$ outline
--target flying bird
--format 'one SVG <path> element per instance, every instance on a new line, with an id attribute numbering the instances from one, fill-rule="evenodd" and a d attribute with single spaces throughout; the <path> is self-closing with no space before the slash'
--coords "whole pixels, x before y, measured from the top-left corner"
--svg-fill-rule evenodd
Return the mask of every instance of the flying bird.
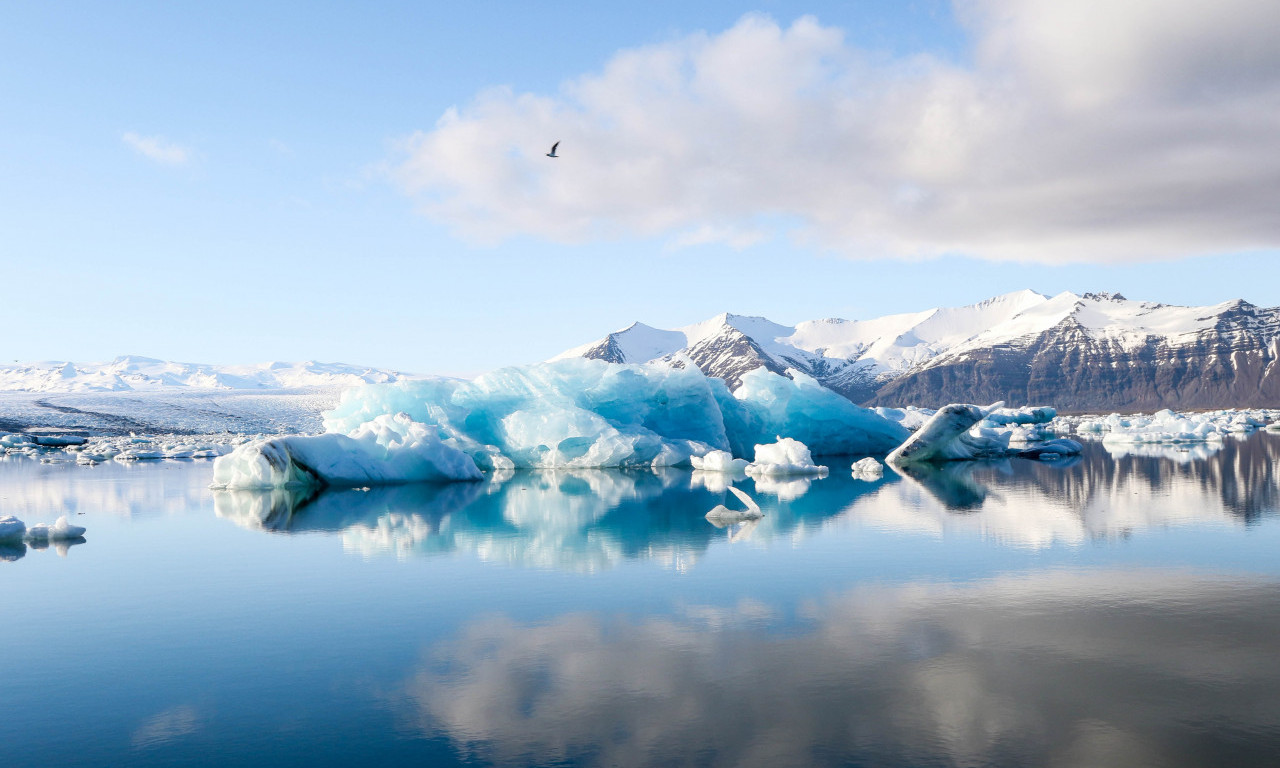
<path id="1" fill-rule="evenodd" d="M 549 153 L 546 153 L 546 156 L 552 158 L 557 158 L 556 150 L 560 142 L 558 141 L 553 144 Z"/>

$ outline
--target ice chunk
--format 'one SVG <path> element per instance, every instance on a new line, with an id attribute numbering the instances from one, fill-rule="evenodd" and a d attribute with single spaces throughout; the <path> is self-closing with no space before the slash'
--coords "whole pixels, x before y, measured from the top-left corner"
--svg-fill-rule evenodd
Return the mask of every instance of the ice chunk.
<path id="1" fill-rule="evenodd" d="M 736 459 L 727 451 L 712 451 L 703 456 L 691 456 L 691 462 L 694 469 L 711 472 L 736 473 L 743 473 L 750 462 L 744 459 Z"/>
<path id="2" fill-rule="evenodd" d="M 854 478 L 866 480 L 873 480 L 882 477 L 884 469 L 883 465 L 873 457 L 868 457 L 852 463 L 851 470 Z"/>
<path id="3" fill-rule="evenodd" d="M 21 541 L 25 536 L 27 529 L 25 523 L 12 515 L 0 517 L 0 541 Z"/>
<path id="4" fill-rule="evenodd" d="M 1007 442 L 992 436 L 970 434 L 969 430 L 1004 403 L 999 403 L 985 408 L 969 404 L 950 404 L 937 411 L 929 421 L 889 454 L 886 461 L 898 465 L 924 462 L 972 459 L 987 455 L 1003 455 L 1007 450 Z"/>
<path id="5" fill-rule="evenodd" d="M 359 426 L 348 435 L 336 434 L 282 437 L 252 441 L 215 460 L 213 488 L 255 489 L 316 485 L 347 487 L 415 482 L 438 482 L 481 479 L 482 475 L 471 457 L 441 441 L 436 428 L 416 422 L 404 414 L 379 416 Z"/>
<path id="6" fill-rule="evenodd" d="M 927 408 L 920 408 L 913 406 L 902 408 L 877 407 L 872 409 L 877 415 L 899 424 L 910 431 L 915 431 L 925 423 L 937 411 Z"/>
<path id="7" fill-rule="evenodd" d="M 1080 454 L 1083 449 L 1082 445 L 1076 441 L 1065 438 L 1059 438 L 1040 443 L 1034 446 L 1017 452 L 1017 456 L 1025 458 L 1038 459 L 1054 459 L 1064 456 L 1072 456 Z"/>
<path id="8" fill-rule="evenodd" d="M 755 446 L 755 461 L 745 468 L 748 473 L 754 476 L 818 475 L 827 473 L 827 467 L 815 465 L 808 447 L 803 443 L 795 439 L 780 436 L 774 444 L 761 444 Z"/>
<path id="9" fill-rule="evenodd" d="M 31 526 L 27 531 L 26 536 L 27 540 L 34 543 L 68 541 L 80 538 L 85 534 L 86 528 L 70 524 L 66 515 L 59 517 L 53 525 L 39 524 Z"/>
<path id="10" fill-rule="evenodd" d="M 732 510 L 722 504 L 715 507 L 705 515 L 707 519 L 722 523 L 727 521 L 752 520 L 763 517 L 763 513 L 757 503 L 747 494 L 734 486 L 730 485 L 727 489 L 739 498 L 747 508 L 743 510 Z"/>
<path id="11" fill-rule="evenodd" d="M 983 421 L 989 425 L 996 426 L 1014 424 L 1043 424 L 1052 421 L 1057 415 L 1056 409 L 1047 406 L 1039 407 L 1005 408 L 997 408 L 986 415 Z"/>

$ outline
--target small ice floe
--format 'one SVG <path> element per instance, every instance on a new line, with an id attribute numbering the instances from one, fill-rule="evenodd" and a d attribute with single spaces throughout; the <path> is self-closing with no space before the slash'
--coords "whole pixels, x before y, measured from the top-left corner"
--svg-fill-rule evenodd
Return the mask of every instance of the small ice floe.
<path id="1" fill-rule="evenodd" d="M 732 510 L 722 504 L 716 506 L 705 515 L 706 519 L 717 524 L 722 524 L 748 520 L 757 520 L 763 517 L 763 513 L 760 508 L 748 494 L 733 486 L 728 486 L 728 490 L 738 497 L 747 507 L 743 510 Z"/>
<path id="2" fill-rule="evenodd" d="M 809 448 L 803 443 L 795 439 L 779 437 L 775 444 L 755 445 L 755 461 L 745 467 L 745 471 L 752 476 L 826 475 L 827 467 L 814 464 Z"/>
<path id="3" fill-rule="evenodd" d="M 1039 460 L 1056 460 L 1066 456 L 1074 456 L 1080 454 L 1083 449 L 1081 444 L 1076 441 L 1065 438 L 1056 438 L 1017 452 L 1017 457 Z"/>
<path id="4" fill-rule="evenodd" d="M 867 457 L 853 463 L 851 467 L 852 475 L 855 479 L 868 480 L 874 480 L 880 478 L 883 474 L 884 468 L 882 464 L 873 457 Z"/>
<path id="5" fill-rule="evenodd" d="M 86 528 L 69 524 L 68 518 L 64 515 L 59 517 L 53 525 L 41 524 L 36 524 L 27 529 L 25 538 L 29 542 L 36 544 L 48 542 L 55 542 L 70 541 L 81 537 L 86 533 Z"/>
<path id="6" fill-rule="evenodd" d="M 744 459 L 734 459 L 729 451 L 713 450 L 702 456 L 692 456 L 690 460 L 694 469 L 702 471 L 730 473 L 741 473 L 745 471 L 749 463 Z"/>
<path id="7" fill-rule="evenodd" d="M 25 537 L 27 530 L 25 523 L 11 515 L 9 516 L 0 517 L 0 541 L 9 542 L 20 541 Z"/>
<path id="8" fill-rule="evenodd" d="M 33 442 L 37 445 L 44 447 L 59 447 L 80 446 L 89 442 L 88 438 L 80 436 L 68 435 L 34 435 Z"/>

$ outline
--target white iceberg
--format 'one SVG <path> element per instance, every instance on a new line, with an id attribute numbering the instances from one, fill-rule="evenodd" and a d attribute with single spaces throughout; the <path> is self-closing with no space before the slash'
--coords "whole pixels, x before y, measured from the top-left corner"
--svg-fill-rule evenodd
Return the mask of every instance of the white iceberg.
<path id="1" fill-rule="evenodd" d="M 437 482 L 479 480 L 482 474 L 470 456 L 442 442 L 435 427 L 415 422 L 404 414 L 379 416 L 359 426 L 347 435 L 333 434 L 281 437 L 252 441 L 215 460 L 213 488 L 226 489 L 262 489 L 307 486 L 353 487 L 414 482 Z"/>
<path id="2" fill-rule="evenodd" d="M 809 448 L 804 443 L 791 438 L 779 437 L 775 443 L 755 445 L 755 461 L 745 467 L 747 473 L 755 476 L 826 475 L 827 467 L 814 464 Z"/>
<path id="3" fill-rule="evenodd" d="M 59 517 L 53 525 L 41 524 L 34 525 L 27 529 L 25 538 L 29 541 L 35 543 L 68 541 L 82 537 L 88 529 L 70 524 L 66 515 Z"/>
<path id="4" fill-rule="evenodd" d="M 728 451 L 712 451 L 703 456 L 692 456 L 690 460 L 694 469 L 708 472 L 739 473 L 744 472 L 749 463 L 747 460 L 733 457 Z"/>
<path id="5" fill-rule="evenodd" d="M 884 466 L 873 457 L 866 457 L 852 464 L 851 471 L 854 478 L 865 480 L 874 480 L 882 476 L 884 471 Z"/>
<path id="6" fill-rule="evenodd" d="M 722 504 L 715 507 L 704 516 L 709 520 L 719 523 L 747 520 L 756 520 L 763 517 L 763 512 L 756 502 L 747 494 L 734 486 L 730 485 L 727 489 L 740 499 L 746 508 L 742 510 L 732 510 Z"/>

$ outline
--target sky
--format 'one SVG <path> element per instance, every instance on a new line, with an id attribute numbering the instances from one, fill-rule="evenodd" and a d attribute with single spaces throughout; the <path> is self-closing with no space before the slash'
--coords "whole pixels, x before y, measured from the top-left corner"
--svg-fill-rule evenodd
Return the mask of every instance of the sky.
<path id="1" fill-rule="evenodd" d="M 1116 291 L 1135 299 L 1204 306 L 1239 297 L 1267 307 L 1280 304 L 1280 48 L 1271 40 L 1280 12 L 1274 0 L 1060 2 L 1035 0 L 695 3 L 654 0 L 644 3 L 171 3 L 11 2 L 0 5 L 0 280 L 7 309 L 0 361 L 102 361 L 125 353 L 208 364 L 317 359 L 456 376 L 541 360 L 637 321 L 674 328 L 727 311 L 791 323 L 826 317 L 855 319 L 971 303 L 1009 291 Z M 543 155 L 558 140 L 560 158 Z"/>

